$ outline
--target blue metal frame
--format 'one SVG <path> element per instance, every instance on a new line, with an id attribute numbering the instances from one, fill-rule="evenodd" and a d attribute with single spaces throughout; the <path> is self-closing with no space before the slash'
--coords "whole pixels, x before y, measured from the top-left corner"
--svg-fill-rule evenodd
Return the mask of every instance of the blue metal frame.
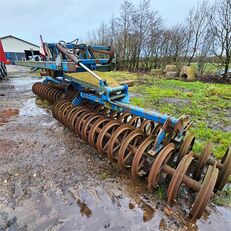
<path id="1" fill-rule="evenodd" d="M 84 63 L 86 65 L 94 65 L 99 64 L 104 65 L 108 63 L 108 59 L 96 59 L 94 52 L 102 53 L 103 52 L 108 52 L 112 51 L 112 50 L 111 46 L 88 46 L 85 44 L 81 44 L 65 43 L 65 47 L 68 49 L 78 49 L 82 51 L 82 52 L 79 53 L 79 58 L 83 64 Z M 57 48 L 57 47 L 56 43 L 46 43 L 49 49 L 56 54 L 57 57 L 59 55 L 59 51 Z M 63 60 L 66 61 L 67 59 L 67 57 L 63 56 Z"/>
<path id="2" fill-rule="evenodd" d="M 115 65 L 115 60 L 113 59 L 114 55 L 113 49 L 109 46 L 88 46 L 85 44 L 80 44 L 66 43 L 62 45 L 67 49 L 79 49 L 79 56 L 78 54 L 79 61 L 89 68 L 91 70 L 102 70 L 104 69 L 108 71 L 113 69 Z M 60 52 L 57 47 L 57 43 L 45 43 L 52 56 L 52 60 L 40 61 L 27 61 L 26 63 L 22 61 L 16 61 L 15 64 L 17 65 L 33 67 L 34 68 L 47 69 L 55 71 L 72 72 L 85 72 L 84 68 L 73 62 L 68 62 L 68 57 L 64 55 L 60 55 Z M 104 57 L 96 58 L 95 53 L 104 54 L 102 55 L 111 56 L 108 58 Z"/>

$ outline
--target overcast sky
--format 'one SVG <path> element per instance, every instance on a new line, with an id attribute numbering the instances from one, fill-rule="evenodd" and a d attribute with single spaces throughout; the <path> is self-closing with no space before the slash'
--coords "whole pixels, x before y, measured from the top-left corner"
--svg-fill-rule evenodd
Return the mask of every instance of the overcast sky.
<path id="1" fill-rule="evenodd" d="M 39 35 L 42 34 L 45 42 L 56 42 L 60 40 L 70 41 L 78 37 L 83 40 L 88 37 L 88 33 L 93 29 L 99 26 L 103 21 L 107 21 L 114 14 L 115 16 L 119 14 L 120 5 L 124 0 L 41 0 L 0 0 L 0 37 L 8 35 L 13 35 L 34 43 L 39 44 Z M 174 24 L 178 22 L 183 22 L 188 10 L 202 0 L 151 0 L 151 8 L 158 11 L 168 25 Z M 135 4 L 140 2 L 140 0 L 132 0 Z"/>

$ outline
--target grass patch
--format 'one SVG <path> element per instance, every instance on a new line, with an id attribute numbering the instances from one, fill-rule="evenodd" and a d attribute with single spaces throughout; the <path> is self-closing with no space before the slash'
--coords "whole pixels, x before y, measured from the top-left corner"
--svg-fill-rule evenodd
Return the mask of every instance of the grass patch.
<path id="1" fill-rule="evenodd" d="M 102 171 L 100 174 L 100 178 L 101 180 L 105 180 L 109 178 L 110 178 L 110 173 L 109 172 L 105 170 L 106 171 Z"/>
<path id="2" fill-rule="evenodd" d="M 198 81 L 194 82 L 186 82 L 178 80 L 169 80 L 162 78 L 158 78 L 150 74 L 139 74 L 117 71 L 119 72 L 109 72 L 108 74 L 112 77 L 118 80 L 124 80 L 131 79 L 135 80 L 135 86 L 129 89 L 130 92 L 136 93 L 140 97 L 135 97 L 131 98 L 131 103 L 138 106 L 150 109 L 156 110 L 162 113 L 167 113 L 177 118 L 184 114 L 188 114 L 193 124 L 190 130 L 196 137 L 196 142 L 194 146 L 194 151 L 201 152 L 204 145 L 210 139 L 214 145 L 214 153 L 217 158 L 220 158 L 224 155 L 227 148 L 231 143 L 231 131 L 230 133 L 231 123 L 230 119 L 231 111 L 231 85 L 203 83 Z"/>
<path id="3" fill-rule="evenodd" d="M 51 105 L 47 100 L 39 98 L 40 97 L 36 97 L 36 98 L 35 102 L 38 107 L 45 108 L 50 108 L 51 106 Z"/>
<path id="4" fill-rule="evenodd" d="M 164 185 L 160 185 L 159 187 L 155 189 L 155 191 L 157 195 L 161 200 L 165 199 L 167 195 L 166 192 Z"/>

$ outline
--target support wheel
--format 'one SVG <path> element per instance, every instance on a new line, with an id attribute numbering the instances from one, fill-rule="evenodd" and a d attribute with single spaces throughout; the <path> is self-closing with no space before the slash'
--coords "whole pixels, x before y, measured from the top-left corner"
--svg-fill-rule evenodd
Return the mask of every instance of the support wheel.
<path id="1" fill-rule="evenodd" d="M 148 180 L 148 190 L 151 191 L 153 187 L 157 187 L 159 182 L 162 171 L 162 167 L 167 163 L 168 163 L 169 159 L 171 159 L 171 156 L 174 155 L 175 149 L 175 145 L 172 143 L 170 143 L 162 149 L 160 153 L 158 154 L 153 163 L 151 169 L 149 173 Z"/>
<path id="2" fill-rule="evenodd" d="M 139 129 L 136 129 L 130 133 L 125 139 L 122 143 L 122 144 L 119 150 L 118 159 L 118 164 L 120 168 L 127 168 L 131 167 L 132 161 L 139 145 L 144 141 L 145 137 L 144 133 L 143 131 Z"/>
<path id="3" fill-rule="evenodd" d="M 167 195 L 168 199 L 168 203 L 169 203 L 173 202 L 176 197 L 182 182 L 183 178 L 186 174 L 194 158 L 193 159 L 193 154 L 191 151 L 188 155 L 184 156 L 175 170 L 168 188 Z"/>
<path id="4" fill-rule="evenodd" d="M 131 126 L 124 124 L 117 128 L 116 130 L 109 141 L 107 149 L 107 155 L 110 161 L 116 161 L 118 159 L 118 155 L 120 147 L 125 138 L 134 130 Z"/>
<path id="5" fill-rule="evenodd" d="M 136 177 L 141 177 L 147 174 L 149 169 L 150 169 L 150 164 L 147 160 L 149 154 L 148 153 L 149 150 L 152 150 L 155 140 L 156 136 L 149 136 L 149 137 L 144 140 L 144 141 L 140 146 L 135 154 L 134 158 L 133 158 L 131 171 L 133 179 L 138 178 Z"/>
<path id="6" fill-rule="evenodd" d="M 210 165 L 208 169 L 201 188 L 196 197 L 196 201 L 194 203 L 192 208 L 190 212 L 190 217 L 192 220 L 199 219 L 202 215 L 204 211 L 204 210 L 208 203 L 210 198 L 213 194 L 213 192 L 218 176 L 219 171 L 216 167 L 216 163 L 212 166 Z"/>
<path id="7" fill-rule="evenodd" d="M 193 178 L 196 180 L 200 180 L 201 178 L 202 173 L 205 166 L 207 162 L 207 161 L 211 155 L 212 153 L 212 144 L 210 141 L 205 147 L 202 153 L 200 154 L 197 165 L 194 172 Z"/>
<path id="8" fill-rule="evenodd" d="M 231 147 L 229 147 L 227 151 L 226 152 L 226 153 L 221 162 L 222 162 L 223 166 L 219 173 L 215 188 L 216 192 L 218 190 L 222 190 L 224 187 L 228 179 L 231 174 Z"/>
<path id="9" fill-rule="evenodd" d="M 179 153 L 178 160 L 177 158 L 178 164 L 182 158 L 191 151 L 195 141 L 195 136 L 191 134 L 190 134 L 184 139 L 183 143 L 180 148 Z"/>

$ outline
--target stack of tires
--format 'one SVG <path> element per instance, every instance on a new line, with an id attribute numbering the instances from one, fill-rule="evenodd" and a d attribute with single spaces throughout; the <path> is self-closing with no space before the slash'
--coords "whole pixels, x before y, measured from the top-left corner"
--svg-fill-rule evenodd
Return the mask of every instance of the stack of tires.
<path id="1" fill-rule="evenodd" d="M 5 65 L 6 64 L 0 61 L 0 80 L 1 80 L 5 77 L 7 76 L 7 70 Z"/>

